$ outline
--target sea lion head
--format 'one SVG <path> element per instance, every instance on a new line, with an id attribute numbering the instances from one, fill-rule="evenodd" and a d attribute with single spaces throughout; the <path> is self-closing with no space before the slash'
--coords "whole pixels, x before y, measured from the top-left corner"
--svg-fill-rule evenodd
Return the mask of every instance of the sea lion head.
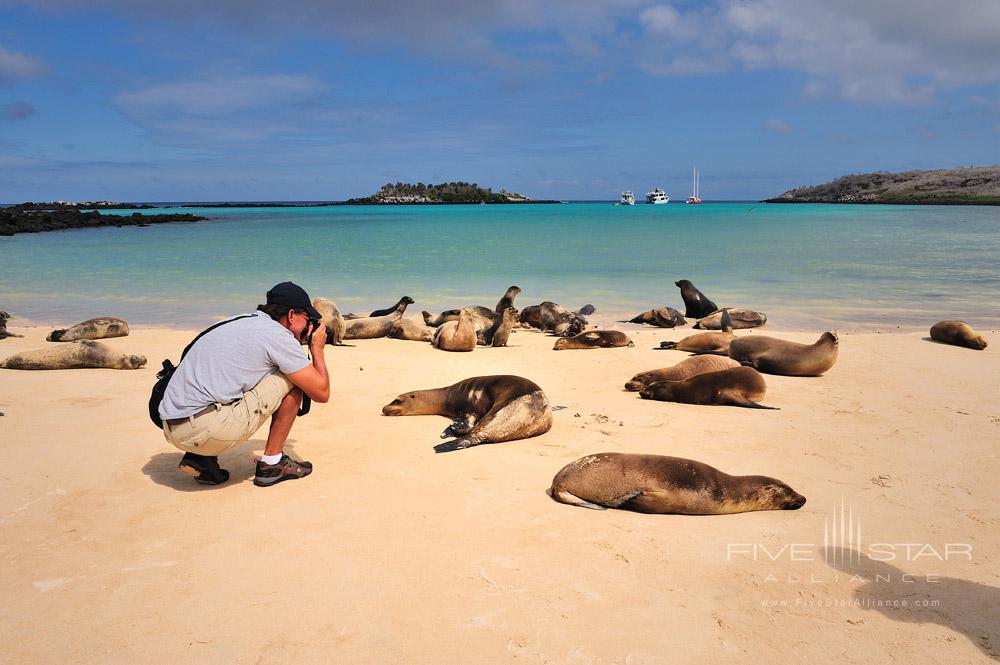
<path id="1" fill-rule="evenodd" d="M 517 296 L 521 291 L 520 287 L 516 286 L 510 286 L 507 291 L 505 295 L 512 298 Z"/>
<path id="2" fill-rule="evenodd" d="M 821 336 L 820 341 L 831 344 L 834 346 L 839 346 L 839 337 L 837 331 L 827 331 Z"/>
<path id="3" fill-rule="evenodd" d="M 402 299 L 402 302 L 408 305 L 410 304 L 414 304 L 415 300 L 408 296 L 404 296 Z"/>
<path id="4" fill-rule="evenodd" d="M 570 338 L 564 337 L 557 340 L 554 345 L 553 350 L 564 350 L 570 348 Z"/>
<path id="5" fill-rule="evenodd" d="M 434 415 L 438 412 L 425 400 L 421 399 L 420 391 L 412 391 L 414 392 L 403 393 L 382 408 L 383 415 L 390 416 L 419 415 Z"/>
<path id="6" fill-rule="evenodd" d="M 764 476 L 749 476 L 744 478 L 746 489 L 746 494 L 743 502 L 753 507 L 748 510 L 796 510 L 802 507 L 806 502 L 806 498 L 793 490 L 790 486 L 776 479 Z"/>
<path id="7" fill-rule="evenodd" d="M 651 383 L 640 389 L 640 397 L 644 399 L 663 399 L 664 396 L 669 396 L 672 392 L 674 382 L 660 381 Z"/>
<path id="8" fill-rule="evenodd" d="M 138 369 L 144 367 L 147 362 L 146 356 L 136 355 L 129 355 L 122 358 L 121 364 L 123 368 L 132 369 Z"/>
<path id="9" fill-rule="evenodd" d="M 683 279 L 684 280 L 679 280 L 675 282 L 675 286 L 676 286 L 683 289 L 687 286 L 691 286 L 692 284 L 689 280 Z"/>
<path id="10" fill-rule="evenodd" d="M 969 339 L 970 346 L 979 350 L 984 350 L 987 346 L 987 342 L 982 335 L 978 335 Z"/>

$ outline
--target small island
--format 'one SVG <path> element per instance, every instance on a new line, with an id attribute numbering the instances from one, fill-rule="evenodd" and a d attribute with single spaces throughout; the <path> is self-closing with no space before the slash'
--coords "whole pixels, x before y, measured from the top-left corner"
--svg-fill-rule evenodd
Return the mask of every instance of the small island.
<path id="1" fill-rule="evenodd" d="M 160 223 L 193 222 L 207 218 L 187 213 L 175 214 L 145 214 L 136 212 L 129 215 L 104 215 L 96 210 L 83 210 L 92 207 L 86 204 L 65 202 L 39 203 L 32 202 L 0 208 L 0 236 L 11 236 L 18 233 L 43 232 L 78 228 L 135 226 L 142 227 Z M 102 209 L 132 208 L 132 204 L 116 204 L 102 201 Z"/>
<path id="2" fill-rule="evenodd" d="M 848 175 L 822 185 L 792 189 L 775 198 L 765 199 L 765 203 L 840 203 L 863 204 L 926 204 L 949 205 L 1000 205 L 1000 166 L 971 167 L 940 170 L 893 173 L 880 172 L 865 174 Z"/>
<path id="3" fill-rule="evenodd" d="M 522 195 L 502 190 L 498 193 L 489 188 L 481 188 L 476 183 L 450 182 L 434 185 L 426 185 L 422 183 L 413 184 L 397 182 L 384 185 L 380 191 L 370 196 L 349 199 L 342 205 L 403 205 L 426 204 L 507 204 L 542 203 L 558 203 L 558 201 L 542 200 L 534 200 Z"/>

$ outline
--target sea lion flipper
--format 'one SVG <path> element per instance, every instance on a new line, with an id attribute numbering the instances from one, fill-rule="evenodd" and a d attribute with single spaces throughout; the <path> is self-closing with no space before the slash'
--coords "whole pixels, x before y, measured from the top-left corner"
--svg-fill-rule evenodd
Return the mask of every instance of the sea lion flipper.
<path id="1" fill-rule="evenodd" d="M 570 505 L 587 508 L 595 510 L 607 510 L 606 506 L 599 505 L 585 500 L 565 490 L 559 490 L 553 493 L 553 498 L 560 502 Z"/>
<path id="2" fill-rule="evenodd" d="M 780 410 L 780 407 L 771 407 L 755 402 L 743 397 L 733 397 L 731 401 L 732 405 L 748 408 L 775 410 Z"/>
<path id="3" fill-rule="evenodd" d="M 676 347 L 678 343 L 675 341 L 664 341 L 660 343 L 659 347 L 654 347 L 654 349 L 668 350 Z"/>

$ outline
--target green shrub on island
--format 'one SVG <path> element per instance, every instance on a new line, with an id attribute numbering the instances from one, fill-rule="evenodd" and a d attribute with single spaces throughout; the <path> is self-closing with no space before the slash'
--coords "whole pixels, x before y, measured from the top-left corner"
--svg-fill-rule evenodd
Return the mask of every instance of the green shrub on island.
<path id="1" fill-rule="evenodd" d="M 477 183 L 457 182 L 448 182 L 439 184 L 409 183 L 386 183 L 376 194 L 366 197 L 349 199 L 346 204 L 473 204 L 484 203 L 499 204 L 529 202 L 528 197 L 503 190 L 494 193 L 491 188 L 480 188 Z"/>

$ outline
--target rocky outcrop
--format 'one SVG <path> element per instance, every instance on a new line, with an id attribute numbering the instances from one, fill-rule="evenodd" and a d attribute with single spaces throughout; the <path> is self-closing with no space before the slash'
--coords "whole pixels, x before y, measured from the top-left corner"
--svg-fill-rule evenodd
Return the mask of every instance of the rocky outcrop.
<path id="1" fill-rule="evenodd" d="M 403 205 L 426 204 L 477 204 L 481 203 L 496 204 L 525 203 L 556 203 L 556 201 L 544 201 L 532 200 L 522 195 L 501 190 L 498 194 L 489 188 L 480 188 L 476 183 L 451 182 L 434 185 L 426 185 L 422 183 L 413 184 L 397 182 L 384 185 L 379 192 L 367 197 L 349 199 L 343 205 Z"/>
<path id="2" fill-rule="evenodd" d="M 152 214 L 134 213 L 130 216 L 120 215 L 104 215 L 96 211 L 82 212 L 78 209 L 65 207 L 49 209 L 38 208 L 36 203 L 0 208 L 0 236 L 9 236 L 19 233 L 39 232 L 94 227 L 147 226 L 151 224 L 178 222 L 194 222 L 207 218 L 187 213 L 175 214 Z"/>
<path id="3" fill-rule="evenodd" d="M 888 173 L 882 172 L 845 176 L 824 185 L 796 188 L 764 202 L 770 203 L 846 203 L 869 204 L 935 204 L 1000 205 L 1000 166 L 990 166 L 928 171 L 912 171 L 900 173 Z"/>

